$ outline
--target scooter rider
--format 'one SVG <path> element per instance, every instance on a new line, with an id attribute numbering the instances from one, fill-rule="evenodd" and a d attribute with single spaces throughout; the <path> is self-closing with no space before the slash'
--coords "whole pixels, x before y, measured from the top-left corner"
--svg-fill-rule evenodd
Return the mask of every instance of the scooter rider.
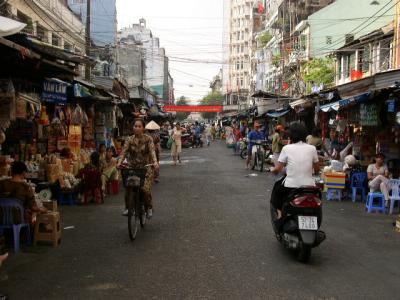
<path id="1" fill-rule="evenodd" d="M 259 129 L 261 129 L 261 125 L 259 122 L 255 122 L 254 125 L 254 130 L 251 131 L 248 135 L 248 143 L 249 141 L 248 148 L 248 154 L 246 164 L 246 169 L 249 169 L 249 167 L 252 157 L 252 149 L 256 142 L 259 141 L 263 141 L 265 140 L 265 136 L 263 132 Z"/>
<path id="2" fill-rule="evenodd" d="M 315 186 L 315 182 L 313 178 L 313 171 L 319 172 L 319 159 L 315 146 L 306 144 L 307 129 L 302 123 L 295 123 L 291 125 L 289 130 L 290 144 L 283 147 L 277 163 L 275 167 L 271 169 L 271 172 L 280 173 L 286 166 L 286 176 L 276 182 L 272 192 L 272 204 L 277 211 L 277 222 L 278 228 L 281 223 L 282 213 L 282 208 L 288 196 L 292 190 L 304 186 Z"/>

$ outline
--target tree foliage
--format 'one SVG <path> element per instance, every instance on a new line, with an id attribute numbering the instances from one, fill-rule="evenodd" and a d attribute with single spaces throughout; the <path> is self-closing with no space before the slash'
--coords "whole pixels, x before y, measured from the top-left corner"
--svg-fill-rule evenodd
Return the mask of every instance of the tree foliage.
<path id="1" fill-rule="evenodd" d="M 318 85 L 323 84 L 326 86 L 332 85 L 334 83 L 335 73 L 335 66 L 333 58 L 314 58 L 308 62 L 303 66 L 302 75 L 306 83 L 310 83 Z"/>
<path id="2" fill-rule="evenodd" d="M 266 32 L 262 34 L 259 38 L 260 43 L 262 47 L 264 47 L 270 42 L 273 37 L 271 33 L 267 32 Z"/>
<path id="3" fill-rule="evenodd" d="M 210 92 L 209 94 L 204 97 L 203 98 L 201 101 L 201 105 L 223 105 L 224 100 L 224 96 L 219 92 Z M 207 113 L 202 113 L 201 115 L 203 119 L 213 119 L 215 118 L 217 114 L 216 113 L 212 113 L 206 112 Z"/>
<path id="4" fill-rule="evenodd" d="M 176 117 L 177 120 L 181 121 L 186 119 L 190 114 L 189 112 L 177 112 Z M 178 106 L 183 106 L 188 105 L 188 103 L 185 97 L 186 96 L 181 96 L 176 102 L 175 104 Z"/>

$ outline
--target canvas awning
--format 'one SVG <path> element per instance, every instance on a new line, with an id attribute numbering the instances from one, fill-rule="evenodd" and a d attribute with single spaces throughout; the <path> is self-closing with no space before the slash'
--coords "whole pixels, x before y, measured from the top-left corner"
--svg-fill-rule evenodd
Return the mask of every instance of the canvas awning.
<path id="1" fill-rule="evenodd" d="M 292 102 L 289 103 L 289 105 L 293 108 L 297 107 L 298 106 L 303 105 L 310 102 L 310 100 L 306 98 L 301 98 L 303 99 L 296 100 Z"/>
<path id="2" fill-rule="evenodd" d="M 286 109 L 288 110 L 283 110 L 271 112 L 268 112 L 266 115 L 269 117 L 274 118 L 278 118 L 283 116 L 287 114 L 288 112 L 289 114 L 290 109 Z"/>
<path id="3" fill-rule="evenodd" d="M 339 101 L 335 101 L 337 102 L 334 102 L 320 106 L 320 110 L 324 112 L 328 112 L 334 110 L 334 111 L 338 111 L 340 106 Z"/>
<path id="4" fill-rule="evenodd" d="M 19 22 L 15 20 L 1 16 L 0 17 L 0 36 L 3 37 L 12 35 L 17 33 L 24 29 L 27 25 L 27 24 Z"/>

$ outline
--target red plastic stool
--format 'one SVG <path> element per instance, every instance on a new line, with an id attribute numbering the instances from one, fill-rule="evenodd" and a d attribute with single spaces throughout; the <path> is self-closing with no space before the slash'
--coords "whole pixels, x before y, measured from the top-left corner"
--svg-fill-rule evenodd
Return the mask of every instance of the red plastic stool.
<path id="1" fill-rule="evenodd" d="M 119 194 L 120 184 L 119 180 L 112 180 L 114 181 L 110 181 L 107 186 L 107 191 L 109 195 L 115 195 Z"/>

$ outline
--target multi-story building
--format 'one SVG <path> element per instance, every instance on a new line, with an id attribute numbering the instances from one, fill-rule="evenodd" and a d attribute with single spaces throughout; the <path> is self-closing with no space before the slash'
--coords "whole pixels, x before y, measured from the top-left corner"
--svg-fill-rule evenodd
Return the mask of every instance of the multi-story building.
<path id="1" fill-rule="evenodd" d="M 252 80 L 251 76 L 253 43 L 254 41 L 253 36 L 254 24 L 253 15 L 255 0 L 230 0 L 224 2 L 224 18 L 230 22 L 225 22 L 224 37 L 224 41 L 228 46 L 225 47 L 229 54 L 225 62 L 226 66 L 224 67 L 223 76 L 224 91 L 227 95 L 227 105 L 238 105 L 239 109 L 247 107 L 249 103 L 249 97 L 252 89 Z"/>
<path id="2" fill-rule="evenodd" d="M 117 21 L 116 0 L 91 0 L 91 31 L 91 38 L 96 46 L 115 45 L 117 38 Z M 62 0 L 67 2 L 70 8 L 73 12 L 79 16 L 84 23 L 86 22 L 87 0 Z"/>
<path id="3" fill-rule="evenodd" d="M 134 24 L 128 27 L 121 29 L 119 33 L 119 43 L 126 45 L 139 45 L 142 52 L 144 64 L 144 73 L 143 84 L 149 88 L 158 95 L 159 99 L 161 99 L 166 103 L 170 102 L 172 99 L 164 97 L 171 97 L 172 94 L 170 85 L 173 83 L 172 77 L 170 80 L 169 65 L 169 60 L 165 53 L 165 49 L 160 47 L 160 42 L 159 38 L 153 36 L 152 31 L 146 27 L 146 21 L 142 18 L 138 24 Z"/>
<path id="4" fill-rule="evenodd" d="M 310 15 L 331 4 L 335 0 L 301 0 L 297 1 L 289 0 L 266 0 L 266 20 L 264 30 L 258 34 L 257 46 L 258 45 L 257 57 L 259 64 L 257 71 L 257 79 L 256 86 L 260 89 L 269 91 L 275 93 L 294 93 L 288 82 L 289 78 L 296 82 L 298 78 L 293 78 L 296 74 L 290 64 L 293 58 L 294 46 L 294 38 L 292 35 L 298 25 Z"/>
<path id="5" fill-rule="evenodd" d="M 393 68 L 393 46 L 394 30 L 393 21 L 389 25 L 373 31 L 354 40 L 344 45 L 336 55 L 336 76 L 335 81 L 336 85 L 340 85 L 374 75 L 378 73 L 387 71 Z"/>
<path id="6" fill-rule="evenodd" d="M 85 53 L 85 27 L 77 16 L 69 9 L 64 0 L 33 0 L 29 1 L 17 0 L 9 0 L 2 12 L 7 16 L 18 20 L 27 24 L 24 30 L 25 33 L 35 37 L 43 42 L 72 52 Z"/>

